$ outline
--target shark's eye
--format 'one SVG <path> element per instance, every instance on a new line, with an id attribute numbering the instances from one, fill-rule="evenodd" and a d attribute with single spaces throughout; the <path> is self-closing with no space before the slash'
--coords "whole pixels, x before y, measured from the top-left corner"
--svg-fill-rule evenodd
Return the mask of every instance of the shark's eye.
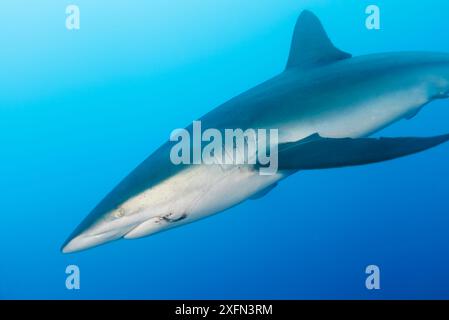
<path id="1" fill-rule="evenodd" d="M 115 211 L 114 216 L 116 218 L 120 218 L 124 216 L 125 216 L 125 210 L 122 208 L 117 208 L 119 209 Z"/>

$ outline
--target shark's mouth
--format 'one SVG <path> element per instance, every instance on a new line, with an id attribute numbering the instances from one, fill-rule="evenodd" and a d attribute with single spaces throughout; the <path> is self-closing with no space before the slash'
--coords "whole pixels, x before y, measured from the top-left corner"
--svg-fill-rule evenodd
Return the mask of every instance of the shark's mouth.
<path id="1" fill-rule="evenodd" d="M 144 237 L 155 233 L 163 230 L 172 226 L 176 225 L 176 223 L 186 219 L 188 217 L 185 213 L 179 216 L 175 216 L 175 215 L 171 213 L 164 216 L 160 216 L 151 218 L 139 224 L 124 235 L 123 234 L 123 238 L 128 239 L 132 239 Z"/>
<path id="2" fill-rule="evenodd" d="M 178 222 L 187 218 L 187 214 L 185 214 L 185 213 L 177 217 L 170 213 L 170 214 L 167 215 L 162 217 L 165 221 L 172 223 Z"/>

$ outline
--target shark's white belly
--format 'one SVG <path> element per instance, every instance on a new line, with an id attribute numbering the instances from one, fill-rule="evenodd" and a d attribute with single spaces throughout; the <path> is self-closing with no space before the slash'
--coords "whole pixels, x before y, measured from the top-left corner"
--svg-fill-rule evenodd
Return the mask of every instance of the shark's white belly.
<path id="1" fill-rule="evenodd" d="M 117 211 L 122 216 L 118 219 L 109 223 L 108 228 L 123 229 L 124 238 L 137 238 L 145 236 L 170 228 L 185 224 L 219 212 L 236 205 L 285 177 L 287 173 L 279 173 L 269 176 L 260 175 L 258 171 L 248 166 L 192 165 L 191 167 L 126 201 Z M 107 231 L 99 227 L 92 231 L 94 235 Z"/>

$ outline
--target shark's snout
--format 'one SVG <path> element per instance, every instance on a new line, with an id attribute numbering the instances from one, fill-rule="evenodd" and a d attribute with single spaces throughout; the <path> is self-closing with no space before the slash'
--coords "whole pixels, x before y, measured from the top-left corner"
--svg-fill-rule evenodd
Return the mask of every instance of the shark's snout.
<path id="1" fill-rule="evenodd" d="M 120 224 L 116 224 L 106 221 L 93 223 L 89 225 L 85 221 L 79 226 L 65 242 L 62 246 L 61 251 L 64 253 L 70 253 L 80 251 L 101 245 L 124 237 L 130 231 L 135 228 L 136 224 L 134 223 L 127 223 L 124 221 Z"/>
<path id="2" fill-rule="evenodd" d="M 119 230 L 113 230 L 115 231 L 104 232 L 106 233 L 94 234 L 94 235 L 83 232 L 79 234 L 69 238 L 63 245 L 61 251 L 64 253 L 70 253 L 79 251 L 91 248 L 120 238 L 125 234 Z"/>

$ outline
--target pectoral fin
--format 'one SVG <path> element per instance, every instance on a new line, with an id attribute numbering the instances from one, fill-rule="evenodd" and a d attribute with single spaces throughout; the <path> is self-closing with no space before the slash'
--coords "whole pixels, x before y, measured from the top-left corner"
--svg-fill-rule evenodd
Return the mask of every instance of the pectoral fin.
<path id="1" fill-rule="evenodd" d="M 358 139 L 344 138 L 339 139 L 323 138 L 316 134 L 303 140 L 296 142 L 283 144 L 279 146 L 279 170 L 305 170 L 335 168 L 368 164 L 390 160 L 420 152 L 432 148 L 449 140 L 449 134 L 440 136 L 421 138 L 362 138 Z"/>

